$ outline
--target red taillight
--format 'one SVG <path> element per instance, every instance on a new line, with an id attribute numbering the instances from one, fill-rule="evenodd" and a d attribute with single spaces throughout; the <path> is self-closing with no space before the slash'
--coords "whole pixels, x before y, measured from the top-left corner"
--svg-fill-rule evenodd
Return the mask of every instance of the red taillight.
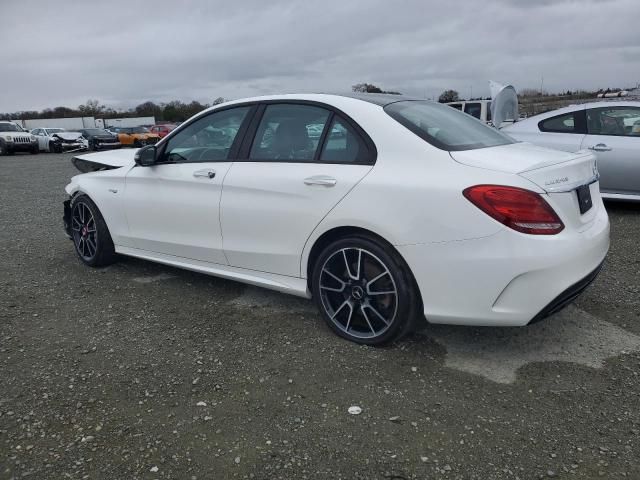
<path id="1" fill-rule="evenodd" d="M 464 190 L 463 195 L 477 207 L 490 216 L 505 225 L 517 231 L 528 234 L 541 235 L 555 235 L 564 229 L 564 225 L 558 216 L 542 196 L 534 192 L 520 188 L 496 185 L 477 185 Z"/>

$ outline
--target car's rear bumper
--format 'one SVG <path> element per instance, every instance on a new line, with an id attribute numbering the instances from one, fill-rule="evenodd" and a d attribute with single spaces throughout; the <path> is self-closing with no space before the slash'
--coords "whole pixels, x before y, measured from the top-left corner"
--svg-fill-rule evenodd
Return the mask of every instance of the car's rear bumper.
<path id="1" fill-rule="evenodd" d="M 572 300 L 588 285 L 580 283 L 596 271 L 603 261 L 609 248 L 609 223 L 605 208 L 601 208 L 590 227 L 582 232 L 566 230 L 555 236 L 531 236 L 506 229 L 489 237 L 452 242 L 401 246 L 397 247 L 411 268 L 421 293 L 427 320 L 433 323 L 497 326 L 523 326 L 544 314 L 548 314 L 563 301 Z M 576 291 L 570 290 L 577 285 Z"/>
<path id="2" fill-rule="evenodd" d="M 602 268 L 604 262 L 603 262 L 585 277 L 568 288 L 559 295 L 532 319 L 529 323 L 535 323 L 544 319 L 558 312 L 568 305 L 574 300 L 596 279 Z"/>

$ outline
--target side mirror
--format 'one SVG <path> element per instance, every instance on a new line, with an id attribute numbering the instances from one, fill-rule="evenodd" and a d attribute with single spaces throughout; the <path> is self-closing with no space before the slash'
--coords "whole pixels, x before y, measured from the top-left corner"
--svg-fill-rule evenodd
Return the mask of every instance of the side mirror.
<path id="1" fill-rule="evenodd" d="M 140 166 L 150 166 L 154 164 L 156 160 L 157 149 L 155 145 L 149 145 L 139 149 L 136 153 L 134 157 L 135 163 Z"/>

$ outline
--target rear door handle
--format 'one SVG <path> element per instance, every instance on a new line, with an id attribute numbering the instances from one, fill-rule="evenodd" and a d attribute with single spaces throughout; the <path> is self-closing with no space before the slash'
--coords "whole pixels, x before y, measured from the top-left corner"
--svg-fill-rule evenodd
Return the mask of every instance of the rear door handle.
<path id="1" fill-rule="evenodd" d="M 610 151 L 613 149 L 612 148 L 603 143 L 600 143 L 595 145 L 587 148 L 589 148 L 591 150 L 598 152 L 603 152 Z"/>
<path id="2" fill-rule="evenodd" d="M 305 185 L 319 185 L 327 187 L 332 187 L 336 185 L 337 181 L 335 178 L 329 176 L 323 175 L 315 175 L 317 176 L 308 177 L 304 179 Z"/>
<path id="3" fill-rule="evenodd" d="M 202 169 L 204 170 L 199 170 L 194 172 L 193 175 L 195 177 L 202 177 L 211 179 L 215 178 L 216 173 L 215 170 L 209 169 Z"/>

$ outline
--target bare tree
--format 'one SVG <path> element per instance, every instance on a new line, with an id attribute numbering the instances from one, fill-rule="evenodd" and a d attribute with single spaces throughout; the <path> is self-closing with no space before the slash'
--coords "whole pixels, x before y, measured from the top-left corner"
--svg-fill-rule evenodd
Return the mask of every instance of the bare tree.
<path id="1" fill-rule="evenodd" d="M 459 100 L 459 95 L 457 91 L 450 89 L 449 90 L 445 90 L 439 97 L 438 102 L 443 103 L 454 102 Z"/>

